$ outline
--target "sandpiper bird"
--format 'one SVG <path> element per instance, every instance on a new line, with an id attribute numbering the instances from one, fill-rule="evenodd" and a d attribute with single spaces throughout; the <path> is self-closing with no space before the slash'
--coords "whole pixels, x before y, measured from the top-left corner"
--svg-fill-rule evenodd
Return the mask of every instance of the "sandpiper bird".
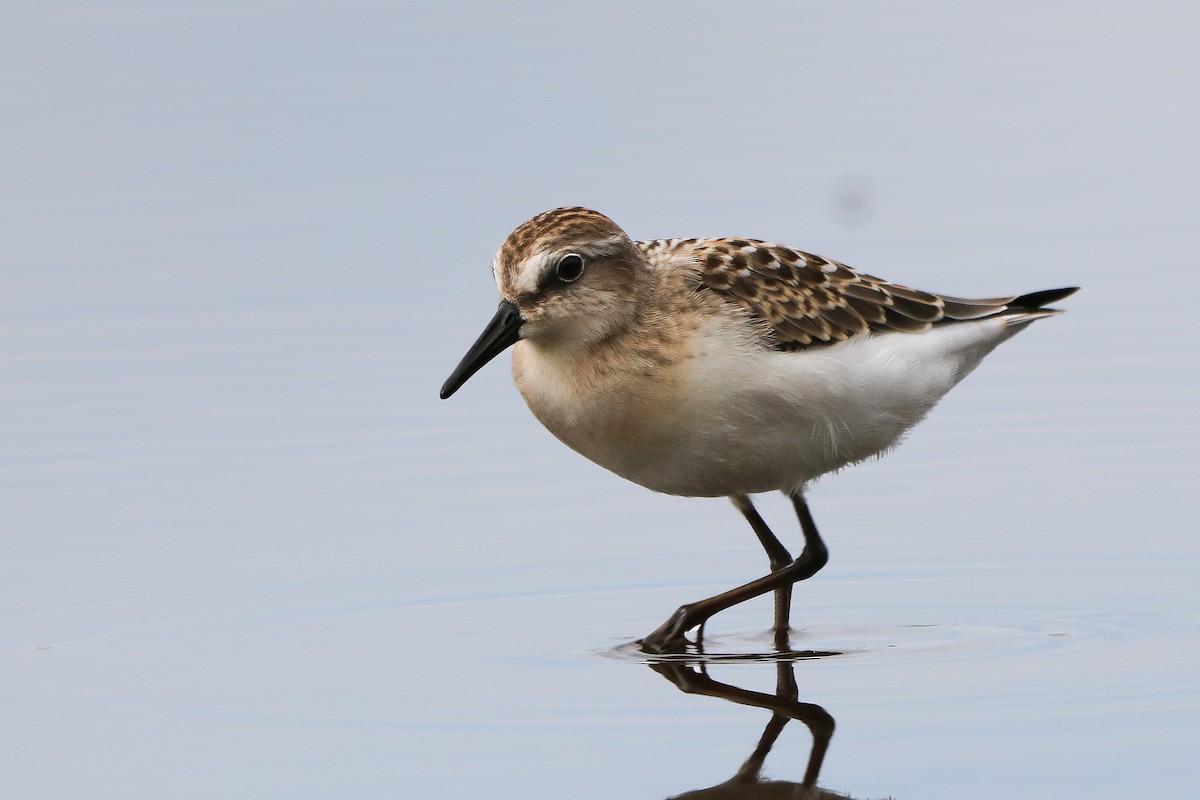
<path id="1" fill-rule="evenodd" d="M 919 291 L 873 277 L 826 258 L 768 242 L 740 238 L 633 240 L 608 217 L 586 208 L 568 207 L 545 212 L 520 225 L 501 246 L 492 265 L 501 300 L 496 314 L 440 390 L 444 400 L 496 355 L 515 344 L 512 366 L 517 387 L 537 419 L 566 445 L 616 474 L 655 491 L 684 496 L 728 496 L 756 533 L 770 560 L 770 574 L 713 597 L 683 606 L 641 643 L 648 652 L 675 650 L 686 645 L 685 633 L 738 602 L 774 591 L 776 631 L 788 626 L 791 585 L 818 572 L 829 557 L 802 494 L 807 484 L 822 475 L 887 451 L 995 347 L 1035 320 L 1061 312 L 1045 307 L 1077 290 L 1065 288 L 999 298 L 965 299 Z M 776 490 L 785 493 L 794 504 L 805 538 L 802 553 L 794 559 L 755 510 L 749 495 Z"/>

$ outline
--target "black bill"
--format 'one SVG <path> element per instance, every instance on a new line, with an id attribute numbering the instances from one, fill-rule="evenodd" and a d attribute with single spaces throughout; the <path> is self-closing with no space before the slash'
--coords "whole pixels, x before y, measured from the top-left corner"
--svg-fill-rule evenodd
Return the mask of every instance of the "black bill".
<path id="1" fill-rule="evenodd" d="M 446 381 L 440 391 L 440 399 L 447 399 L 454 393 L 473 375 L 493 358 L 518 341 L 520 327 L 523 322 L 516 305 L 502 300 L 495 315 Z"/>

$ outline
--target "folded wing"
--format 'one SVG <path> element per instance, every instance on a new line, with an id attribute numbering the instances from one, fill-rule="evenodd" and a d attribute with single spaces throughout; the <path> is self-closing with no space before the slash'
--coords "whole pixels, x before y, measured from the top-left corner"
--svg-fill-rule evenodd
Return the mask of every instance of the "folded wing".
<path id="1" fill-rule="evenodd" d="M 829 259 L 779 245 L 744 239 L 695 240 L 694 253 L 698 266 L 696 289 L 711 291 L 743 307 L 768 325 L 770 345 L 783 350 L 798 350 L 836 343 L 862 333 L 923 332 L 932 326 L 1007 314 L 1027 314 L 1074 293 L 1074 287 L 999 298 L 967 299 L 924 292 L 871 276 Z"/>

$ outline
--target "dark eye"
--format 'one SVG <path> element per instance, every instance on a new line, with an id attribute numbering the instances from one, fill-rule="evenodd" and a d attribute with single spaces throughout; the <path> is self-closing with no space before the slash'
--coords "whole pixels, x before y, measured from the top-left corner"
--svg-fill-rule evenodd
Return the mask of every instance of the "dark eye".
<path id="1" fill-rule="evenodd" d="M 558 263 L 555 270 L 555 274 L 558 279 L 566 283 L 574 282 L 582 276 L 584 269 L 584 260 L 579 254 L 567 254 L 562 257 Z"/>

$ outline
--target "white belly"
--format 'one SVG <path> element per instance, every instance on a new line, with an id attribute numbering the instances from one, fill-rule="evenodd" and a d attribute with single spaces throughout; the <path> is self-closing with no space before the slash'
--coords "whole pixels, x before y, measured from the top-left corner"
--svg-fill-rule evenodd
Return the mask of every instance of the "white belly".
<path id="1" fill-rule="evenodd" d="M 924 334 L 898 333 L 858 338 L 812 351 L 784 352 L 764 349 L 744 337 L 730 335 L 729 327 L 716 327 L 692 340 L 689 356 L 660 374 L 617 375 L 598 382 L 579 379 L 584 366 L 555 363 L 520 343 L 513 362 L 518 385 L 535 415 L 559 438 L 583 455 L 619 475 L 655 491 L 686 496 L 717 496 L 797 489 L 818 476 L 881 453 L 891 447 L 995 346 L 1016 332 L 999 318 L 937 327 Z"/>

